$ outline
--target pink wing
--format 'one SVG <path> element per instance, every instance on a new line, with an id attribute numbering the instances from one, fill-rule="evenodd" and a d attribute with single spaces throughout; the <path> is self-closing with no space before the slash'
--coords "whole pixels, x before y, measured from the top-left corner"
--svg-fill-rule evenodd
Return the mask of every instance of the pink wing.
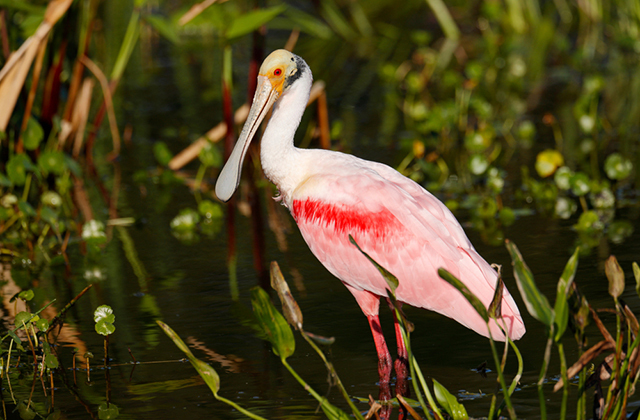
<path id="1" fill-rule="evenodd" d="M 349 233 L 364 251 L 398 278 L 400 283 L 395 295 L 401 302 L 438 312 L 455 320 L 482 335 L 488 336 L 486 324 L 462 295 L 452 286 L 438 276 L 437 269 L 443 267 L 460 279 L 487 307 L 493 297 L 497 274 L 475 250 L 452 213 L 436 198 L 417 184 L 386 165 L 362 160 L 349 155 L 325 152 L 322 161 L 318 161 L 318 171 L 294 190 L 291 211 L 310 249 L 327 269 L 346 284 L 366 314 L 377 313 L 377 300 L 368 295 L 386 296 L 386 282 L 373 266 L 348 240 Z M 509 293 L 505 289 L 501 311 L 511 338 L 518 339 L 524 334 L 525 328 L 517 307 Z M 494 323 L 490 328 L 494 338 L 505 340 L 499 328 Z"/>

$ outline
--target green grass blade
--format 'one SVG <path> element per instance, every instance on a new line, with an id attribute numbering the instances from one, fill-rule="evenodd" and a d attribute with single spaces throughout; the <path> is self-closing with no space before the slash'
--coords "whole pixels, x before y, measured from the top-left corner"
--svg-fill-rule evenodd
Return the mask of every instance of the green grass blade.
<path id="1" fill-rule="evenodd" d="M 255 287 L 251 289 L 251 299 L 254 313 L 259 324 L 273 347 L 273 351 L 284 360 L 293 354 L 295 350 L 295 340 L 291 328 L 283 316 L 273 305 L 267 293 L 261 287 Z"/>
<path id="2" fill-rule="evenodd" d="M 533 275 L 523 259 L 516 245 L 507 239 L 506 246 L 511 256 L 514 269 L 514 276 L 523 299 L 530 315 L 544 324 L 550 328 L 554 320 L 554 313 L 546 297 L 540 292 L 535 283 Z"/>
<path id="3" fill-rule="evenodd" d="M 482 317 L 485 322 L 489 323 L 489 314 L 487 310 L 480 300 L 466 287 L 463 282 L 458 279 L 452 274 L 444 268 L 440 268 L 438 271 L 439 276 L 445 280 L 461 292 L 464 296 L 474 308 L 478 314 Z"/>
<path id="4" fill-rule="evenodd" d="M 574 279 L 578 264 L 579 252 L 579 248 L 576 248 L 575 252 L 570 258 L 566 265 L 557 285 L 557 292 L 554 310 L 555 316 L 554 321 L 556 325 L 555 330 L 555 341 L 558 342 L 564 333 L 568 324 L 569 311 L 568 302 L 568 296 Z"/>

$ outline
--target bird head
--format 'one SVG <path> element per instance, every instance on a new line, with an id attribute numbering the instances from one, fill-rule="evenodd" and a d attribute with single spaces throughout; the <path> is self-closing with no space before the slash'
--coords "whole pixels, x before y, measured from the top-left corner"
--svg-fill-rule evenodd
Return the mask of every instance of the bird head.
<path id="1" fill-rule="evenodd" d="M 280 49 L 273 52 L 265 59 L 259 70 L 258 81 L 249 115 L 238 140 L 227 162 L 223 168 L 216 183 L 215 191 L 218 198 L 225 202 L 229 200 L 239 186 L 242 164 L 251 140 L 256 132 L 262 121 L 277 100 L 301 75 L 302 69 L 306 65 L 301 58 L 288 51 Z"/>

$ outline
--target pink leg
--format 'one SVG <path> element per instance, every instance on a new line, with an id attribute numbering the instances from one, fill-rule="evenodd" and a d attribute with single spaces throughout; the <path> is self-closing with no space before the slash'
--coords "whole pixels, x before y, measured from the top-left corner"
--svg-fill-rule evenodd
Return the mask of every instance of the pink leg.
<path id="1" fill-rule="evenodd" d="M 408 362 L 408 356 L 406 347 L 396 315 L 394 310 L 394 321 L 397 345 L 397 358 L 394 364 L 394 368 L 396 372 L 396 393 L 407 398 L 409 395 L 409 389 L 407 381 L 409 369 Z"/>
<path id="2" fill-rule="evenodd" d="M 369 322 L 372 333 L 378 356 L 379 385 L 380 389 L 379 396 L 379 400 L 384 401 L 388 401 L 392 398 L 389 385 L 390 381 L 392 365 L 392 359 L 385 341 L 381 328 L 378 315 L 368 315 L 367 318 Z M 383 404 L 378 416 L 382 420 L 390 420 L 392 405 Z"/>
<path id="3" fill-rule="evenodd" d="M 381 385 L 384 383 L 388 384 L 391 376 L 392 359 L 386 344 L 381 328 L 378 315 L 367 316 L 372 333 L 378 356 L 378 367 Z"/>

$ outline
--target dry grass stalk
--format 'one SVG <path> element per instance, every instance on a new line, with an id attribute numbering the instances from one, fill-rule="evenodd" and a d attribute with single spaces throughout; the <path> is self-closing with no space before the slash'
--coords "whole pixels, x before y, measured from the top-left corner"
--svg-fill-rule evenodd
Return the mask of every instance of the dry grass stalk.
<path id="1" fill-rule="evenodd" d="M 4 99 L 0 103 L 0 131 L 5 131 L 9 120 L 30 69 L 33 61 L 41 45 L 46 45 L 49 34 L 54 24 L 66 13 L 73 0 L 52 0 L 49 4 L 46 10 L 44 19 L 34 34 L 25 41 L 17 51 L 13 53 L 0 71 L 0 97 Z"/>
<path id="2" fill-rule="evenodd" d="M 113 141 L 113 150 L 110 155 L 111 159 L 119 155 L 121 142 L 120 135 L 118 130 L 116 118 L 111 95 L 111 89 L 108 81 L 106 77 L 99 67 L 91 60 L 88 57 L 84 56 L 79 59 L 94 75 L 98 80 L 101 86 L 107 111 L 110 129 Z"/>

